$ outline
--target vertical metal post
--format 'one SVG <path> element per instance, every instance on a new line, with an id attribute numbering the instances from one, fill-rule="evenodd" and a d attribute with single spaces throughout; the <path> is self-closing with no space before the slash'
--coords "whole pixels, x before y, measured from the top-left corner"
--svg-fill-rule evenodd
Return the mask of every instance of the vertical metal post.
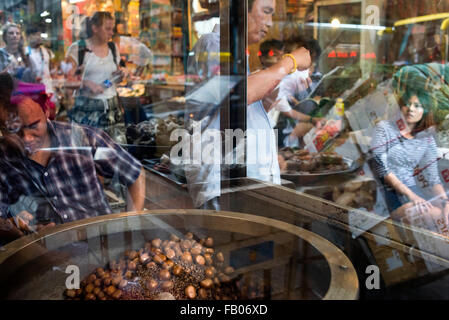
<path id="1" fill-rule="evenodd" d="M 237 78 L 240 80 L 238 85 L 232 90 L 222 105 L 220 113 L 220 125 L 223 141 L 225 141 L 224 134 L 226 129 L 234 130 L 239 129 L 246 131 L 246 102 L 247 58 L 247 1 L 235 0 L 222 0 L 220 3 L 220 35 L 221 75 L 225 78 L 228 76 Z M 222 189 L 230 187 L 230 182 L 231 178 L 246 177 L 246 167 L 239 167 L 226 165 L 222 165 L 222 180 L 221 185 Z M 222 154 L 225 155 L 225 146 L 223 142 L 222 149 Z"/>

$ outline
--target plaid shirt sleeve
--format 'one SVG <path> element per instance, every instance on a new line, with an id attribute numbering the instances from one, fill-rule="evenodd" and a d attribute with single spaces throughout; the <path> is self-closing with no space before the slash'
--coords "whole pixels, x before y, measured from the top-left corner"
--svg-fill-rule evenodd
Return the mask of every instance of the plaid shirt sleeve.
<path id="1" fill-rule="evenodd" d="M 118 175 L 119 181 L 126 186 L 130 186 L 136 181 L 140 174 L 142 166 L 138 160 L 137 160 L 115 142 L 103 131 L 99 129 L 90 128 L 86 128 L 90 146 L 94 149 L 92 150 L 97 172 L 105 178 L 111 178 Z"/>

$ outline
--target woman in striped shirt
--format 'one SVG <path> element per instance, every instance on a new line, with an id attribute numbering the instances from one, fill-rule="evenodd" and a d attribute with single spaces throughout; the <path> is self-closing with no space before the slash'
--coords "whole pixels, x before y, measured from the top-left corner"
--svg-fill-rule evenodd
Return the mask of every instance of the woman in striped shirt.
<path id="1" fill-rule="evenodd" d="M 382 121 L 377 125 L 371 145 L 371 150 L 374 170 L 385 186 L 386 201 L 393 219 L 413 223 L 416 217 L 422 218 L 425 226 L 430 229 L 435 229 L 437 220 L 449 226 L 449 201 L 438 174 L 438 162 L 437 147 L 431 130 L 425 130 L 434 125 L 432 112 L 429 101 L 429 93 L 421 89 L 412 88 L 413 84 L 407 85 L 407 89 L 403 91 L 399 101 L 402 117 L 399 121 Z M 429 192 L 425 192 L 425 190 L 416 184 L 415 176 L 421 174 L 425 177 Z M 439 199 L 432 201 L 428 201 L 433 198 Z"/>

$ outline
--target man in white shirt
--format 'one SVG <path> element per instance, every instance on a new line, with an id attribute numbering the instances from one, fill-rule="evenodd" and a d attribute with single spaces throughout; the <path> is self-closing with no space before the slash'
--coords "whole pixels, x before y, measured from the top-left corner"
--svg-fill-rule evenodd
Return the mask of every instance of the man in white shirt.
<path id="1" fill-rule="evenodd" d="M 310 66 L 311 60 L 309 51 L 304 48 L 299 48 L 292 52 L 289 56 L 285 56 L 278 62 L 271 67 L 248 76 L 247 81 L 247 132 L 254 133 L 247 137 L 246 145 L 247 165 L 247 176 L 264 181 L 269 181 L 280 184 L 280 173 L 277 155 L 277 145 L 272 125 L 261 101 L 267 95 L 276 87 L 285 76 L 297 69 L 304 70 Z M 196 168 L 185 166 L 189 190 L 196 207 L 208 207 L 207 202 L 221 195 L 219 165 L 202 165 Z M 258 43 L 264 38 L 273 24 L 272 17 L 275 11 L 276 0 L 248 0 L 248 44 Z M 196 45 L 212 51 L 198 54 L 198 50 L 193 50 L 197 54 L 194 58 L 201 69 L 197 68 L 195 72 L 200 75 L 218 74 L 216 69 L 211 73 L 210 68 L 216 68 L 219 63 L 219 58 L 214 66 L 201 59 L 216 57 L 220 53 L 219 44 L 219 33 L 216 32 L 205 38 L 210 41 L 199 41 Z M 213 120 L 209 123 L 206 130 L 220 130 L 219 112 L 207 115 Z M 204 70 L 205 66 L 210 70 Z M 213 43 L 217 44 L 211 47 Z"/>

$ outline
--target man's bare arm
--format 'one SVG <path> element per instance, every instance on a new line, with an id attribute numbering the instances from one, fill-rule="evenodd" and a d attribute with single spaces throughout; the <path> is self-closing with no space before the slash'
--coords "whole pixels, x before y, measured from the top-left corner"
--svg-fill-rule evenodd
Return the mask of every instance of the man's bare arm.
<path id="1" fill-rule="evenodd" d="M 139 176 L 133 184 L 128 187 L 128 191 L 127 208 L 128 211 L 139 211 L 143 210 L 144 206 L 145 196 L 145 172 L 143 168 L 142 168 Z"/>
<path id="2" fill-rule="evenodd" d="M 293 59 L 289 57 L 285 57 L 271 67 L 259 72 L 249 75 L 247 83 L 247 104 L 249 105 L 257 101 L 262 99 L 275 89 L 280 82 L 294 67 Z M 310 67 L 311 61 L 310 52 L 306 49 L 304 47 L 297 49 L 291 53 L 295 58 L 297 63 L 297 70 L 304 70 Z"/>

